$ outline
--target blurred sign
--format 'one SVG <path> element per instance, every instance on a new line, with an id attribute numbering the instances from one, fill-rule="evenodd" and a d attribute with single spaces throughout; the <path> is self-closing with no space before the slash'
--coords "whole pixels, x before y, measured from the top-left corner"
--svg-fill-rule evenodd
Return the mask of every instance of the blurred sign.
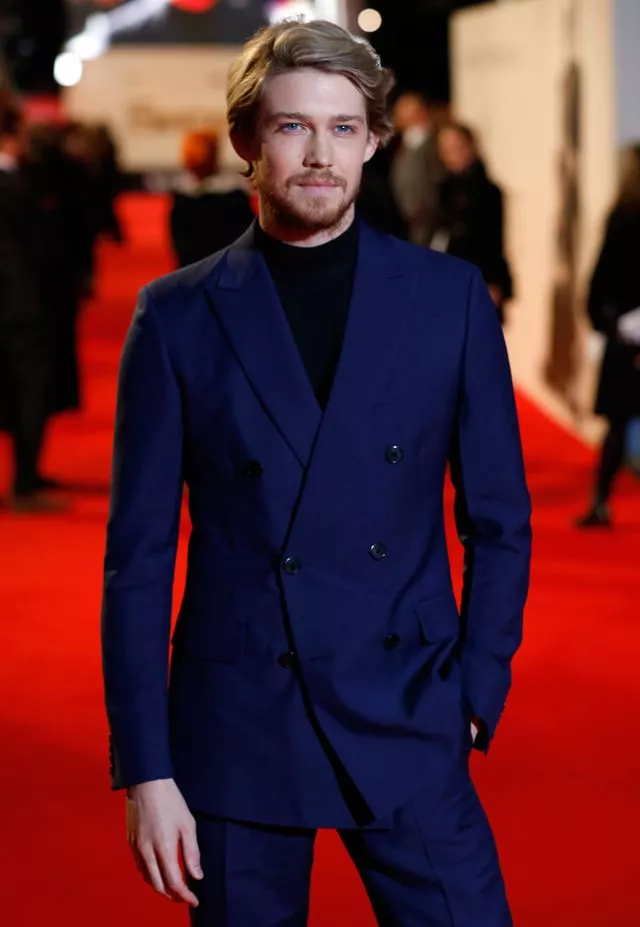
<path id="1" fill-rule="evenodd" d="M 100 58 L 86 62 L 82 81 L 65 92 L 65 105 L 71 117 L 92 122 L 106 122 L 117 137 L 125 169 L 133 171 L 171 170 L 179 166 L 180 143 L 184 133 L 197 128 L 214 127 L 224 136 L 226 121 L 226 77 L 229 65 L 240 49 L 230 46 L 188 47 L 116 47 Z M 228 141 L 223 143 L 222 159 L 228 163 L 237 163 L 236 158 Z"/>
<path id="2" fill-rule="evenodd" d="M 94 47 L 101 54 L 114 44 L 200 44 L 209 42 L 217 44 L 240 44 L 261 25 L 266 22 L 264 0 L 66 0 L 69 8 L 70 50 L 75 50 L 80 37 L 80 47 Z"/>

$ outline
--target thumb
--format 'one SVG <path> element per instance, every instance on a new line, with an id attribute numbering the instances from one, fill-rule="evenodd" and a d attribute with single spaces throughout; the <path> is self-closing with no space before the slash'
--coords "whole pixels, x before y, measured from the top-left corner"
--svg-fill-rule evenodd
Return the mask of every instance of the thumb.
<path id="1" fill-rule="evenodd" d="M 196 834 L 195 826 L 189 825 L 183 829 L 181 834 L 182 852 L 185 866 L 189 874 L 195 879 L 199 880 L 203 878 L 203 872 L 201 866 L 200 854 Z"/>

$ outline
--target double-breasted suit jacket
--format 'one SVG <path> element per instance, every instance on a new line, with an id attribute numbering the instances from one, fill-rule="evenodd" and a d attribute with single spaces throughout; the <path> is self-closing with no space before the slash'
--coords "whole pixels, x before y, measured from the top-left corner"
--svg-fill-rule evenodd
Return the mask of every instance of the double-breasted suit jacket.
<path id="1" fill-rule="evenodd" d="M 384 236 L 363 224 L 346 335 L 328 406 L 320 410 L 252 229 L 230 248 L 143 289 L 121 361 L 103 611 L 104 678 L 111 734 L 113 787 L 173 776 L 193 809 L 229 818 L 272 824 L 319 827 L 350 827 L 354 818 L 337 779 L 348 778 L 377 820 L 426 787 L 440 788 L 469 760 L 471 716 L 483 719 L 486 745 L 494 734 L 510 688 L 512 658 L 520 643 L 530 560 L 530 513 L 511 377 L 499 319 L 478 271 L 461 261 Z M 467 552 L 461 606 L 453 594 L 444 530 L 443 487 L 448 463 L 455 486 L 457 527 Z M 186 587 L 173 636 L 170 680 L 167 676 L 173 572 L 184 483 L 187 487 L 191 522 Z"/>

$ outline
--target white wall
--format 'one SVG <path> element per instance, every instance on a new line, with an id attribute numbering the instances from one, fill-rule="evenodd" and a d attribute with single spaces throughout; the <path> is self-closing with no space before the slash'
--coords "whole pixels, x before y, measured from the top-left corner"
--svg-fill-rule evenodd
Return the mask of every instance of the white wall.
<path id="1" fill-rule="evenodd" d="M 599 428 L 590 415 L 576 418 L 562 398 L 545 383 L 544 368 L 549 352 L 552 316 L 551 303 L 557 269 L 556 244 L 560 202 L 558 169 L 562 143 L 562 80 L 570 54 L 567 25 L 570 0 L 516 0 L 470 9 L 455 15 L 452 33 L 453 108 L 456 115 L 478 129 L 490 170 L 505 190 L 507 202 L 507 246 L 514 274 L 517 296 L 512 305 L 507 337 L 515 377 L 520 387 L 554 415 L 589 436 L 595 436 Z M 579 292 L 582 297 L 600 239 L 602 222 L 613 192 L 615 168 L 611 0 L 578 0 L 576 7 L 575 54 L 582 76 L 582 155 L 579 167 L 581 218 L 578 240 Z M 580 320 L 580 359 L 584 355 L 572 392 L 581 413 L 590 410 L 596 368 L 586 349 L 588 326 Z"/>
<path id="2" fill-rule="evenodd" d="M 65 92 L 65 106 L 72 117 L 92 122 L 105 121 L 111 126 L 121 147 L 123 166 L 132 171 L 175 169 L 179 164 L 180 143 L 185 132 L 202 127 L 216 127 L 223 138 L 222 160 L 230 164 L 239 163 L 226 138 L 225 98 L 227 69 L 239 50 L 233 46 L 210 46 L 130 46 L 114 48 L 98 59 L 86 62 L 81 82 Z"/>

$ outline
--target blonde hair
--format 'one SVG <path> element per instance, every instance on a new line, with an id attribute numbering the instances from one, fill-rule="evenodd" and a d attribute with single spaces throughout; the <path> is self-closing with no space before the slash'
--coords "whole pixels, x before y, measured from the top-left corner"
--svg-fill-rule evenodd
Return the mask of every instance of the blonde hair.
<path id="1" fill-rule="evenodd" d="M 620 162 L 620 181 L 617 198 L 617 206 L 640 206 L 640 144 L 634 144 L 622 150 Z"/>
<path id="2" fill-rule="evenodd" d="M 395 82 L 391 71 L 382 67 L 379 57 L 369 43 L 353 36 L 341 27 L 327 21 L 318 20 L 307 22 L 296 20 L 286 20 L 258 30 L 230 66 L 227 85 L 227 118 L 230 137 L 250 137 L 255 129 L 264 85 L 269 78 L 293 70 L 307 68 L 344 76 L 360 91 L 366 102 L 368 127 L 384 145 L 394 133 L 389 111 L 388 96 Z M 247 175 L 252 175 L 253 169 L 250 164 Z"/>

